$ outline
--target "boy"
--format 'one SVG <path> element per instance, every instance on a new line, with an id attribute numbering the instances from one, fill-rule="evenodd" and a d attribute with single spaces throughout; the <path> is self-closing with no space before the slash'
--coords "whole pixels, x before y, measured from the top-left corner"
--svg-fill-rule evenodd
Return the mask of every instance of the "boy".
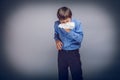
<path id="1" fill-rule="evenodd" d="M 72 19 L 72 13 L 70 9 L 66 7 L 62 7 L 60 8 L 59 8 L 57 12 L 57 16 L 59 20 L 57 21 L 55 21 L 54 28 L 55 32 L 54 34 L 54 38 L 56 43 L 56 47 L 58 51 L 58 68 L 59 80 L 68 80 L 68 67 L 70 67 L 70 69 L 72 76 L 72 80 L 83 80 L 82 74 L 81 63 L 80 59 L 79 48 L 81 47 L 81 43 L 83 38 L 83 33 L 81 27 L 81 23 L 79 21 L 75 20 Z M 72 28 L 71 26 L 72 23 Z M 69 23 L 71 24 L 68 24 Z"/>

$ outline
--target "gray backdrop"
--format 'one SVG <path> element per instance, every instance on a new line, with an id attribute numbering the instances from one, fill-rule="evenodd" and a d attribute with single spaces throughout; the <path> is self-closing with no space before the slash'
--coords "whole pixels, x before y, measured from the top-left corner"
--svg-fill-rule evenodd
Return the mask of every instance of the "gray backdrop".
<path id="1" fill-rule="evenodd" d="M 94 79 L 98 80 L 99 76 L 109 69 L 112 65 L 115 59 L 115 53 L 114 55 L 116 45 L 115 44 L 115 38 L 116 38 L 115 34 L 115 30 L 114 26 L 116 26 L 115 23 L 114 17 L 112 15 L 111 11 L 106 9 L 105 6 L 93 3 L 81 3 L 75 2 L 77 3 L 70 2 L 66 2 L 62 1 L 64 2 L 54 2 L 48 3 L 50 2 L 43 3 L 28 3 L 22 4 L 14 9 L 15 10 L 11 10 L 11 12 L 6 19 L 4 35 L 4 38 L 5 50 L 7 58 L 8 66 L 12 67 L 12 70 L 16 71 L 24 75 L 33 76 L 52 76 L 57 77 L 57 51 L 53 37 L 54 37 L 54 21 L 58 20 L 56 16 L 57 10 L 59 8 L 63 6 L 67 6 L 68 7 L 72 10 L 73 14 L 73 18 L 80 20 L 82 23 L 82 27 L 84 34 L 82 45 L 80 49 L 81 60 L 82 62 L 83 75 L 85 79 L 86 80 Z"/>

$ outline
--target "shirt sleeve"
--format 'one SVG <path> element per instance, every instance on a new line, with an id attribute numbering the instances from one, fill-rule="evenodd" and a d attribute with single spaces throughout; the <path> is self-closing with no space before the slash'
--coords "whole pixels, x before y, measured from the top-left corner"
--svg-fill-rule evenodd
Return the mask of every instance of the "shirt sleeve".
<path id="1" fill-rule="evenodd" d="M 54 40 L 60 40 L 57 27 L 58 26 L 57 22 L 58 21 L 54 22 Z"/>
<path id="2" fill-rule="evenodd" d="M 75 31 L 71 30 L 70 32 L 66 32 L 63 28 L 62 30 L 66 36 L 66 37 L 76 40 L 78 42 L 82 42 L 83 36 L 83 32 L 81 27 L 82 27 L 80 22 L 77 22 L 76 25 Z"/>

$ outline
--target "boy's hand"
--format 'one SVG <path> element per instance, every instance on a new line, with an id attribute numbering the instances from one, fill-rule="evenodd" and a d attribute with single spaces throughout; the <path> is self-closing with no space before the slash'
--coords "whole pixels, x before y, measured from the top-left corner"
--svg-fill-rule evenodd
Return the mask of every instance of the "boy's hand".
<path id="1" fill-rule="evenodd" d="M 71 29 L 64 29 L 66 32 L 70 32 Z"/>
<path id="2" fill-rule="evenodd" d="M 56 47 L 59 51 L 60 50 L 62 49 L 62 45 L 63 45 L 61 41 L 60 40 L 56 40 Z"/>

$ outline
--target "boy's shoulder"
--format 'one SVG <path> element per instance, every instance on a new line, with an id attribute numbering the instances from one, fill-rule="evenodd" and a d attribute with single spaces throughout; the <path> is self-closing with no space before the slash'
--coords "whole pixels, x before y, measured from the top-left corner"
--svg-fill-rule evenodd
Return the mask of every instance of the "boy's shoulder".
<path id="1" fill-rule="evenodd" d="M 76 24 L 81 23 L 81 21 L 77 19 L 74 19 L 73 17 L 72 22 L 74 22 Z"/>

